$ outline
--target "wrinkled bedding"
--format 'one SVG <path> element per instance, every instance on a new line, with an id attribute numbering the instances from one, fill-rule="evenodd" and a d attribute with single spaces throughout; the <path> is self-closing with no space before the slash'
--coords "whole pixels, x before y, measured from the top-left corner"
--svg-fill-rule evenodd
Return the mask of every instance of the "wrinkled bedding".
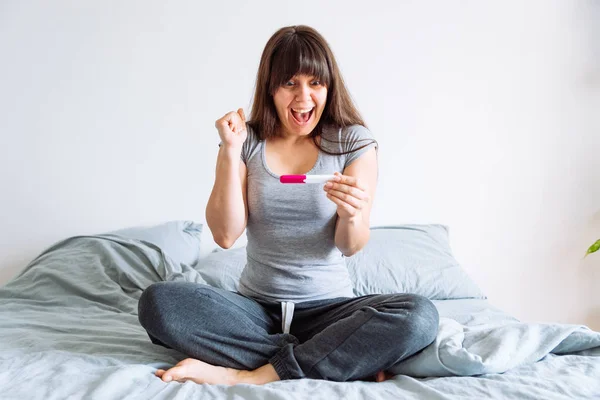
<path id="1" fill-rule="evenodd" d="M 146 399 L 227 398 L 262 399 L 373 399 L 402 398 L 406 399 L 499 398 L 537 399 L 600 398 L 600 334 L 582 326 L 555 324 L 526 324 L 518 321 L 482 299 L 434 300 L 440 314 L 440 330 L 436 341 L 423 351 L 394 367 L 395 377 L 383 383 L 367 382 L 340 383 L 307 379 L 275 382 L 261 386 L 245 385 L 227 386 L 172 382 L 166 384 L 152 374 L 156 368 L 168 367 L 185 358 L 183 354 L 152 344 L 137 319 L 137 302 L 144 288 L 153 283 L 164 280 L 183 280 L 206 283 L 197 270 L 184 264 L 177 264 L 159 248 L 151 243 L 109 235 L 73 237 L 56 244 L 41 254 L 17 277 L 0 289 L 0 397 L 4 399 L 105 399 L 142 398 Z"/>

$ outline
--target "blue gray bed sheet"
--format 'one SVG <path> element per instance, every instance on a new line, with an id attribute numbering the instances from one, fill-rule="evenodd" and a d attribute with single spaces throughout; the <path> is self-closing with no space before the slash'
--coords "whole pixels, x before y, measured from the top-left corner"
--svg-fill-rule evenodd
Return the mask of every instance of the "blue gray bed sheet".
<path id="1" fill-rule="evenodd" d="M 383 383 L 367 382 L 341 383 L 308 379 L 276 382 L 261 386 L 247 385 L 226 386 L 176 382 L 164 383 L 153 375 L 155 369 L 168 367 L 186 357 L 181 353 L 151 344 L 137 318 L 137 302 L 144 288 L 154 282 L 166 280 L 182 280 L 205 283 L 198 271 L 183 264 L 177 265 L 159 248 L 149 243 L 107 235 L 70 238 L 51 247 L 34 260 L 20 275 L 0 289 L 0 399 L 186 399 L 190 398 L 275 399 L 475 399 L 600 399 L 600 334 L 582 326 L 555 324 L 530 324 L 522 323 L 492 306 L 487 300 L 435 300 L 441 316 L 439 333 L 435 342 L 423 351 L 395 367 L 395 377 Z"/>

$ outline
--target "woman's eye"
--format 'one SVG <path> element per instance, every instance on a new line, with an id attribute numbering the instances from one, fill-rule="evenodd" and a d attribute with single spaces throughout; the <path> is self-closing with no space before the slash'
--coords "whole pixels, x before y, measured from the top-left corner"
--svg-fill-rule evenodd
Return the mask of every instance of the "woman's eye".
<path id="1" fill-rule="evenodd" d="M 293 81 L 289 81 L 285 83 L 285 86 L 293 86 L 294 84 L 294 82 Z"/>
<path id="2" fill-rule="evenodd" d="M 321 85 L 321 81 L 317 80 L 315 81 L 313 81 L 313 85 L 319 86 Z"/>

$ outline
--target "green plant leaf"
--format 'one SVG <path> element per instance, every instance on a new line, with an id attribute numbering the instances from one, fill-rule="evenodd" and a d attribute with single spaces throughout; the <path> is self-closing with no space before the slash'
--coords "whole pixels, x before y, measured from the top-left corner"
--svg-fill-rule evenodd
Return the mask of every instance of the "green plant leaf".
<path id="1" fill-rule="evenodd" d="M 599 250 L 600 248 L 600 239 L 593 244 L 589 247 L 584 257 Z"/>

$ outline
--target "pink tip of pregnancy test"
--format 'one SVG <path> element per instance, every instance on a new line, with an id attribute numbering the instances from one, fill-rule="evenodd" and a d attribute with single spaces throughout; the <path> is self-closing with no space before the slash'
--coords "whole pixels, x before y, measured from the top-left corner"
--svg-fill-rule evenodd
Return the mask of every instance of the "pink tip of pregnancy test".
<path id="1" fill-rule="evenodd" d="M 283 183 L 305 183 L 306 175 L 281 175 L 280 178 L 280 182 Z"/>

